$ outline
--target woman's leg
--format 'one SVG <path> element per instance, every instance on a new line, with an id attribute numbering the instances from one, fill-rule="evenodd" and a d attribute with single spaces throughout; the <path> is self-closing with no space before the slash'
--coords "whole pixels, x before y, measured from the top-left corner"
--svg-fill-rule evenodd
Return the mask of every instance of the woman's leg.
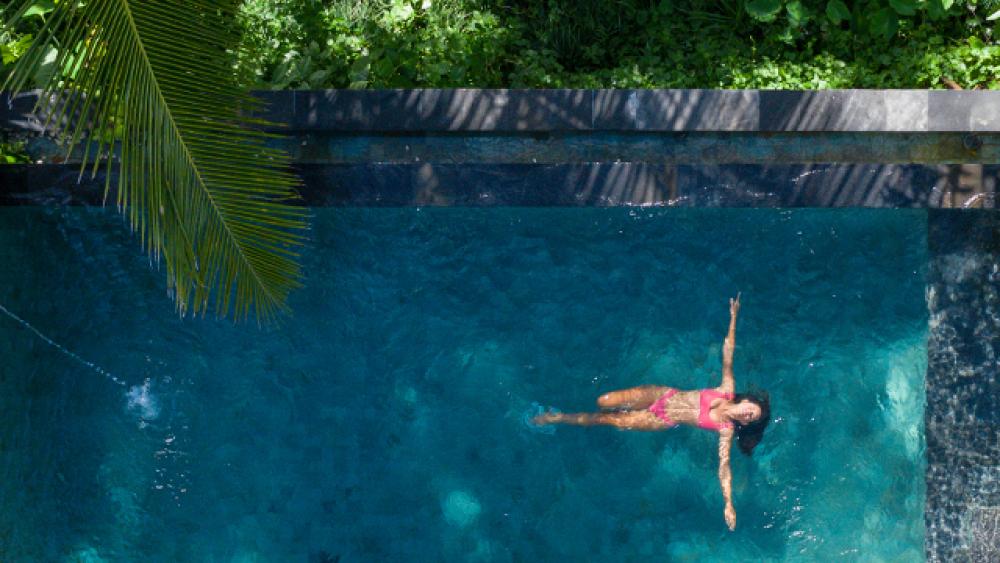
<path id="1" fill-rule="evenodd" d="M 595 425 L 606 425 L 615 427 L 621 430 L 637 430 L 650 431 L 661 430 L 671 427 L 648 411 L 642 410 L 640 411 L 604 412 L 596 413 L 547 413 L 536 416 L 533 420 L 535 424 L 541 425 L 550 424 L 566 424 L 586 426 Z"/>
<path id="2" fill-rule="evenodd" d="M 603 409 L 645 409 L 652 405 L 659 397 L 671 389 L 670 387 L 653 385 L 648 385 L 610 392 L 600 396 L 597 400 L 598 406 Z"/>

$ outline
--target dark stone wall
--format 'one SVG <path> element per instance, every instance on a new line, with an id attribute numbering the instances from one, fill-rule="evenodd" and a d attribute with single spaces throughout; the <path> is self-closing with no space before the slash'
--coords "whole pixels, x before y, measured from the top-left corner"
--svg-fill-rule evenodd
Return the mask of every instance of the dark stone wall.
<path id="1" fill-rule="evenodd" d="M 257 94 L 273 103 L 264 117 L 287 125 L 291 130 L 392 131 L 618 131 L 887 132 L 1000 132 L 1000 91 L 859 90 L 787 91 L 745 90 L 617 90 L 401 89 L 397 90 L 346 90 L 261 92 Z"/>
<path id="2" fill-rule="evenodd" d="M 929 214 L 928 237 L 930 262 L 927 293 L 930 323 L 926 388 L 927 497 L 925 514 L 927 555 L 930 561 L 1000 562 L 1000 362 L 1000 214 L 994 211 L 935 210 Z"/>
<path id="3" fill-rule="evenodd" d="M 995 188 L 1000 182 L 1000 165 L 840 164 L 700 164 L 669 165 L 641 162 L 607 162 L 544 164 L 508 163 L 394 163 L 366 162 L 327 164 L 301 163 L 294 166 L 303 180 L 301 204 L 313 206 L 614 206 L 618 205 L 768 207 L 996 208 Z M 89 169 L 80 177 L 79 165 L 0 165 L 0 205 L 53 205 L 100 204 L 103 200 L 106 175 L 102 166 L 94 177 Z M 114 167 L 108 201 L 114 202 Z"/>
<path id="4" fill-rule="evenodd" d="M 664 90 L 401 90 L 257 91 L 269 105 L 262 115 L 275 123 L 273 130 L 285 134 L 273 143 L 289 152 L 306 180 L 304 203 L 312 205 L 667 205 L 932 207 L 996 208 L 997 167 L 983 163 L 1000 163 L 1000 92 L 959 92 L 899 90 L 768 91 Z M 86 146 L 82 143 L 67 157 L 51 137 L 41 134 L 45 117 L 32 114 L 36 94 L 26 93 L 0 104 L 0 128 L 28 136 L 28 149 L 33 159 L 46 163 L 69 161 L 65 170 L 47 167 L 32 171 L 0 166 L 0 202 L 94 203 L 95 181 L 85 178 L 79 186 L 68 182 Z"/>

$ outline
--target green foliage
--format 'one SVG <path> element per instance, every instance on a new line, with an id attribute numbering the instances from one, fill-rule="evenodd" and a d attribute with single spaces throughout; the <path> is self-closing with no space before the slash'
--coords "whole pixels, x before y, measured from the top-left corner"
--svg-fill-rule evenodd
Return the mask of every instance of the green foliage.
<path id="1" fill-rule="evenodd" d="M 942 87 L 944 77 L 968 87 L 988 87 L 996 81 L 995 27 L 1000 19 L 1000 0 L 570 0 L 247 0 L 242 7 L 243 40 L 238 67 L 247 84 L 261 88 L 525 87 L 878 88 Z"/>
<path id="2" fill-rule="evenodd" d="M 27 152 L 23 141 L 0 141 L 0 164 L 7 164 L 30 163 L 31 159 Z"/>
<path id="3" fill-rule="evenodd" d="M 922 2 L 918 2 L 918 0 L 889 0 L 889 4 L 894 11 L 900 15 L 907 16 L 912 16 L 916 14 Z"/>
<path id="4" fill-rule="evenodd" d="M 943 87 L 943 77 L 967 87 L 988 87 L 996 82 L 994 44 L 1000 29 L 1000 0 L 367 0 L 244 0 L 239 13 L 242 35 L 234 70 L 245 86 L 266 88 L 515 87 L 892 88 Z M 27 18 L 0 37 L 1 73 L 23 53 L 46 14 Z M 982 42 L 983 50 L 972 47 L 971 38 Z M 44 83 L 46 68 L 33 81 Z"/>
<path id="5" fill-rule="evenodd" d="M 898 18 L 895 12 L 887 8 L 883 8 L 873 13 L 866 21 L 868 33 L 883 40 L 887 40 L 894 36 L 898 28 Z"/>
<path id="6" fill-rule="evenodd" d="M 788 14 L 788 18 L 790 23 L 797 27 L 800 27 L 806 25 L 812 17 L 812 12 L 798 0 L 794 0 L 785 5 Z"/>
<path id="7" fill-rule="evenodd" d="M 831 22 L 836 25 L 851 19 L 851 14 L 849 9 L 842 0 L 829 0 L 826 6 L 825 13 Z"/>
<path id="8" fill-rule="evenodd" d="M 239 36 L 234 25 L 237 0 L 102 0 L 94 3 L 21 1 L 10 12 L 14 35 L 20 30 L 18 23 L 34 17 L 43 20 L 30 47 L 19 55 L 5 87 L 15 93 L 40 81 L 42 90 L 36 111 L 50 125 L 57 126 L 71 153 L 75 145 L 88 138 L 81 168 L 96 170 L 100 160 L 117 160 L 116 202 L 152 255 L 165 261 L 168 285 L 180 312 L 204 312 L 212 299 L 217 314 L 247 317 L 252 311 L 260 322 L 285 309 L 287 294 L 300 283 L 296 249 L 302 244 L 306 209 L 290 205 L 297 179 L 288 173 L 288 156 L 265 145 L 269 135 L 259 129 L 263 122 L 248 116 L 260 104 L 236 84 L 231 70 Z"/>
<path id="9" fill-rule="evenodd" d="M 510 45 L 508 30 L 500 26 L 498 16 L 454 2 L 439 1 L 378 0 L 367 2 L 342 0 L 326 3 L 315 0 L 247 0 L 243 9 L 244 40 L 240 63 L 250 66 L 251 85 L 276 89 L 287 88 L 351 87 L 480 86 L 501 85 L 500 65 L 504 59 L 504 48 Z"/>
<path id="10" fill-rule="evenodd" d="M 782 8 L 782 0 L 748 0 L 745 4 L 745 8 L 748 14 L 759 21 L 764 22 L 771 22 L 775 20 Z"/>

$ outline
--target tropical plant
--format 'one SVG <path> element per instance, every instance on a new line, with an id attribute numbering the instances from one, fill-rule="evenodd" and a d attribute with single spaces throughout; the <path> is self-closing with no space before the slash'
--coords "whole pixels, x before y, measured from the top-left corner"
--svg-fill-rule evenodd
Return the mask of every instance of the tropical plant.
<path id="1" fill-rule="evenodd" d="M 259 323 L 287 310 L 287 294 L 301 283 L 297 258 L 307 226 L 307 209 L 294 205 L 296 177 L 288 171 L 289 157 L 266 145 L 272 135 L 261 130 L 266 123 L 252 115 L 261 105 L 238 85 L 232 68 L 239 36 L 235 21 L 238 0 L 120 0 L 39 2 L 31 0 L 15 4 L 9 27 L 28 16 L 40 5 L 49 11 L 27 50 L 19 57 L 5 88 L 17 92 L 38 81 L 41 89 L 35 111 L 67 141 L 67 152 L 82 143 L 81 176 L 88 167 L 94 175 L 106 161 L 105 200 L 114 186 L 115 201 L 152 256 L 165 262 L 168 288 L 181 314 L 205 312 L 211 300 L 218 315 L 255 316 Z"/>
<path id="2" fill-rule="evenodd" d="M 955 0 L 848 0 L 853 6 L 842 0 L 745 0 L 745 10 L 754 18 L 762 22 L 772 22 L 784 14 L 790 26 L 801 27 L 814 18 L 824 16 L 836 26 L 846 21 L 856 33 L 888 40 L 896 34 L 900 23 L 904 19 L 918 16 L 933 20 L 942 20 L 955 4 Z M 969 5 L 975 7 L 974 0 Z"/>
<path id="3" fill-rule="evenodd" d="M 240 10 L 243 33 L 240 64 L 251 86 L 270 89 L 305 88 L 481 87 L 578 88 L 939 88 L 958 84 L 966 88 L 1000 88 L 1000 0 L 656 0 L 245 0 Z"/>

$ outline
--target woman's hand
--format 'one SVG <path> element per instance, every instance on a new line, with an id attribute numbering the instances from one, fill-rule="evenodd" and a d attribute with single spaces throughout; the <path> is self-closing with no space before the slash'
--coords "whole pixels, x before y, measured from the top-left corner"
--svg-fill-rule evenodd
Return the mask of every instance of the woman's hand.
<path id="1" fill-rule="evenodd" d="M 725 520 L 730 530 L 731 531 L 735 530 L 736 522 L 736 515 L 734 507 L 731 503 L 727 503 L 724 512 Z"/>
<path id="2" fill-rule="evenodd" d="M 730 311 L 731 317 L 736 317 L 739 311 L 740 307 L 740 295 L 739 291 L 736 298 L 730 298 L 729 302 L 730 304 Z"/>

